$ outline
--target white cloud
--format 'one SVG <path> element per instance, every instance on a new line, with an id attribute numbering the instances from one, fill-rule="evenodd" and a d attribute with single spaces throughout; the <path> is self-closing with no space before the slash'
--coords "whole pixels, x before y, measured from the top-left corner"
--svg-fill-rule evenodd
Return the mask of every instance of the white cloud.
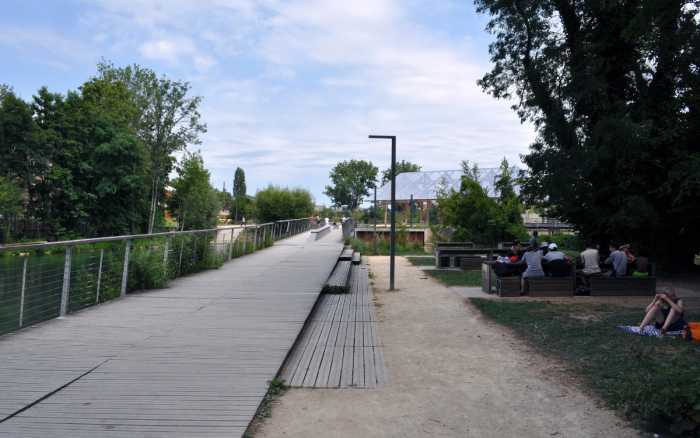
<path id="1" fill-rule="evenodd" d="M 444 29 L 421 20 L 420 11 L 439 7 L 445 15 L 460 12 L 456 2 L 446 0 L 437 6 L 428 0 L 294 0 L 101 0 L 86 2 L 82 25 L 92 30 L 93 42 L 118 63 L 142 62 L 171 77 L 191 81 L 195 92 L 204 96 L 202 114 L 209 127 L 201 148 L 218 184 L 231 179 L 235 165 L 245 167 L 251 188 L 271 183 L 308 186 L 319 199 L 329 170 L 337 161 L 354 158 L 371 160 L 381 167 L 388 165 L 388 145 L 367 140 L 367 133 L 396 134 L 399 139 L 399 158 L 417 162 L 427 169 L 456 168 L 461 159 L 469 159 L 487 166 L 496 165 L 504 155 L 514 162 L 534 137 L 532 127 L 520 124 L 507 102 L 497 101 L 481 92 L 475 81 L 490 68 L 486 59 L 472 52 L 470 35 L 451 35 Z"/>

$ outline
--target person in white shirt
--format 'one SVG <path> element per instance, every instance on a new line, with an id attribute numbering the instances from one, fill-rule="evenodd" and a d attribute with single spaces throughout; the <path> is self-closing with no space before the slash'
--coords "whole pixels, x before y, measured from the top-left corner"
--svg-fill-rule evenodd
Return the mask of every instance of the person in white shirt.
<path id="1" fill-rule="evenodd" d="M 580 271 L 585 275 L 592 275 L 601 273 L 599 262 L 599 252 L 592 243 L 588 243 L 585 250 L 581 252 L 580 257 L 584 268 Z"/>

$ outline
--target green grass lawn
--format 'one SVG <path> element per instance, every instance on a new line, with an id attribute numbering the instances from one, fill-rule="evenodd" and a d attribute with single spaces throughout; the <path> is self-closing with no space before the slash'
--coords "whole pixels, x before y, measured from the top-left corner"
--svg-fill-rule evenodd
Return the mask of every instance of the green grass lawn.
<path id="1" fill-rule="evenodd" d="M 474 298 L 470 301 L 488 317 L 509 327 L 543 353 L 564 361 L 574 373 L 581 377 L 584 383 L 611 407 L 643 428 L 658 433 L 684 433 L 688 436 L 698 436 L 700 432 L 700 346 L 679 339 L 642 337 L 624 333 L 616 329 L 616 324 L 632 325 L 638 323 L 643 309 L 632 309 L 608 305 L 576 304 L 566 305 L 543 302 L 509 302 Z"/>
<path id="2" fill-rule="evenodd" d="M 440 270 L 424 270 L 424 272 L 431 276 L 446 286 L 468 286 L 473 287 L 481 285 L 481 271 L 462 271 Z"/>
<path id="3" fill-rule="evenodd" d="M 434 266 L 435 264 L 435 258 L 432 256 L 407 256 L 406 258 L 409 262 L 415 266 Z"/>

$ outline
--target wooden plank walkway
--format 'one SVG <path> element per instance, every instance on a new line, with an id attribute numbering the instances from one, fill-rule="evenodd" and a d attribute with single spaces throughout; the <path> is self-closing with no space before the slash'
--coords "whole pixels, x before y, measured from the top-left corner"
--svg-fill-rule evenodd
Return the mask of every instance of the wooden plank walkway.
<path id="1" fill-rule="evenodd" d="M 290 386 L 320 388 L 374 388 L 387 382 L 386 370 L 383 358 L 383 348 L 377 338 L 377 321 L 370 293 L 367 267 L 363 265 L 353 265 L 350 283 L 350 293 L 342 294 L 322 294 L 316 308 L 281 370 L 280 375 Z"/>
<path id="2" fill-rule="evenodd" d="M 336 231 L 315 242 L 308 233 L 278 242 L 272 247 L 235 260 L 214 271 L 208 271 L 174 281 L 169 288 L 132 295 L 56 320 L 52 320 L 0 338 L 0 437 L 26 438 L 139 437 L 232 437 L 242 435 L 303 326 L 342 248 L 341 232 Z"/>

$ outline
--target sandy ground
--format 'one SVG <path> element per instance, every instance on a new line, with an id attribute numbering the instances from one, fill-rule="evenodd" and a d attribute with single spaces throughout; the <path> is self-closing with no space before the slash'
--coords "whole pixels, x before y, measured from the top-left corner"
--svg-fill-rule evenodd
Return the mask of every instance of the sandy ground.
<path id="1" fill-rule="evenodd" d="M 486 320 L 462 297 L 480 295 L 477 289 L 447 288 L 428 278 L 402 258 L 397 261 L 397 292 L 387 292 L 388 257 L 372 257 L 369 264 L 375 275 L 375 298 L 381 322 L 379 332 L 389 373 L 389 384 L 376 390 L 323 390 L 291 389 L 274 404 L 272 416 L 256 429 L 255 437 L 595 437 L 631 437 L 639 434 L 613 413 L 602 408 L 571 381 L 556 363 L 530 351 L 505 329 Z"/>

